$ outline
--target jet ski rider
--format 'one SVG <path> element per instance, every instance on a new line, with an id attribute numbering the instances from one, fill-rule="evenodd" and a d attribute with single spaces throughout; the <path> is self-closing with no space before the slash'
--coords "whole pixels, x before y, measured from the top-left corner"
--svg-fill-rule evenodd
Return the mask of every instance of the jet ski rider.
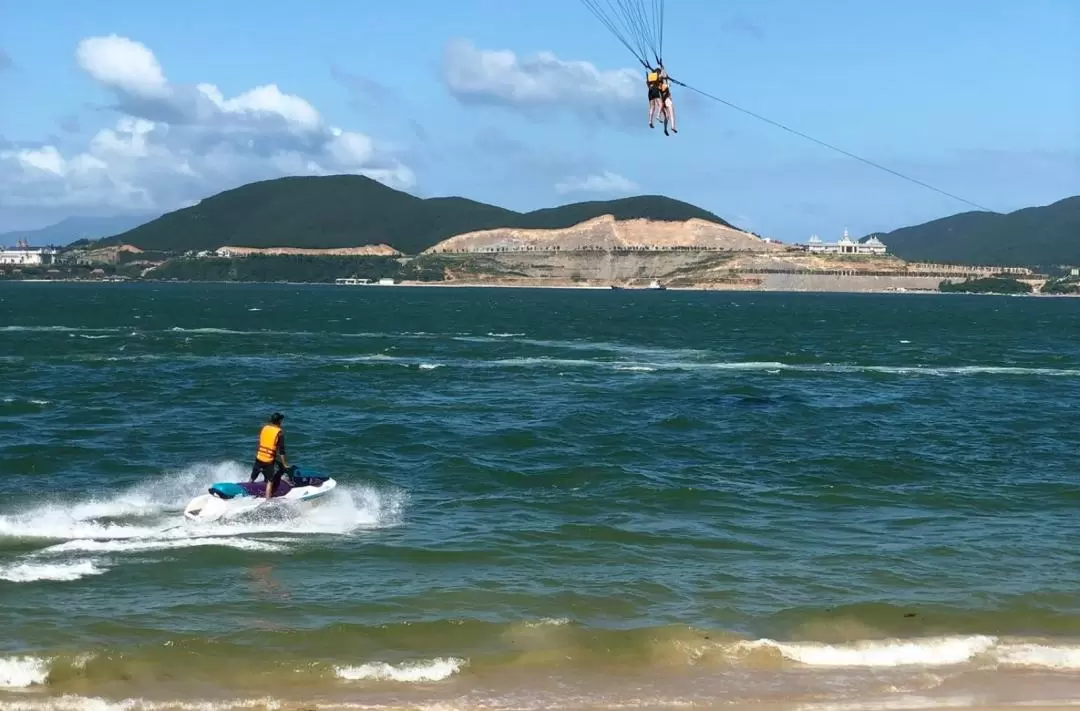
<path id="1" fill-rule="evenodd" d="M 250 481 L 254 482 L 261 473 L 266 483 L 266 491 L 265 496 L 268 500 L 277 488 L 283 475 L 289 469 L 286 456 L 284 436 L 281 424 L 284 418 L 280 412 L 276 412 L 271 415 L 268 423 L 260 429 L 257 451 L 251 474 Z"/>

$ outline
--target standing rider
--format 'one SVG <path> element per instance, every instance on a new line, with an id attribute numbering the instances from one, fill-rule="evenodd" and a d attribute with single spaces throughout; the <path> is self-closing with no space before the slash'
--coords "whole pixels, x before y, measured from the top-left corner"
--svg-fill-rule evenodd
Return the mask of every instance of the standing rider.
<path id="1" fill-rule="evenodd" d="M 286 455 L 284 436 L 281 425 L 284 417 L 281 413 L 275 412 L 269 419 L 268 424 L 264 425 L 260 431 L 257 451 L 251 474 L 252 483 L 261 473 L 266 483 L 266 499 L 271 498 L 288 466 Z"/>

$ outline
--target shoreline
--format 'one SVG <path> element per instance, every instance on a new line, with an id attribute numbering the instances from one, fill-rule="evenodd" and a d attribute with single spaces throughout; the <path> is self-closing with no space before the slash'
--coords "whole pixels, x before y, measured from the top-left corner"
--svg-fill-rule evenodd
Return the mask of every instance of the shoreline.
<path id="1" fill-rule="evenodd" d="M 929 289 L 873 289 L 863 288 L 801 289 L 732 287 L 725 284 L 708 284 L 669 286 L 658 289 L 641 286 L 621 286 L 562 283 L 537 284 L 448 281 L 404 281 L 391 284 L 366 284 L 342 285 L 331 282 L 287 281 L 128 279 L 123 280 L 58 278 L 54 279 L 1 279 L 0 283 L 47 284 L 51 283 L 113 285 L 138 284 L 194 284 L 312 286 L 345 288 L 350 289 L 378 287 L 383 289 L 397 287 L 438 288 L 542 289 L 590 291 L 659 292 L 667 291 L 682 292 L 765 293 L 802 294 L 869 294 L 998 296 L 1060 298 L 1079 298 L 1080 293 L 1066 294 L 978 292 L 945 292 Z"/>

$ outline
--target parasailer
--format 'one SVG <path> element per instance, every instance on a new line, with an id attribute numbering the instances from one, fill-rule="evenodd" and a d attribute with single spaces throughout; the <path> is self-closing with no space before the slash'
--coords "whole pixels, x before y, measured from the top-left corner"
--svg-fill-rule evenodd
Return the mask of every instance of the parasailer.
<path id="1" fill-rule="evenodd" d="M 742 107 L 728 100 L 670 77 L 663 66 L 664 0 L 580 0 L 600 21 L 637 59 L 645 69 L 649 104 L 649 127 L 653 127 L 654 116 L 659 115 L 665 122 L 665 135 L 670 124 L 671 131 L 675 133 L 674 108 L 671 98 L 670 84 L 675 84 L 698 95 L 723 105 L 877 169 L 964 203 L 984 212 L 993 212 L 989 208 L 904 174 Z"/>
<path id="2" fill-rule="evenodd" d="M 678 133 L 674 126 L 674 107 L 671 99 L 670 78 L 664 68 L 662 56 L 663 48 L 664 0 L 580 0 L 635 57 L 645 67 L 649 106 L 649 126 L 654 128 L 654 119 L 657 115 L 663 120 L 665 135 L 669 135 L 669 125 L 672 132 Z"/>
<path id="3" fill-rule="evenodd" d="M 659 69 L 654 69 L 650 68 L 646 75 L 646 84 L 648 92 L 649 110 L 649 117 L 648 121 L 650 129 L 654 127 L 654 118 L 659 115 L 663 118 L 663 111 L 661 103 L 660 76 Z"/>

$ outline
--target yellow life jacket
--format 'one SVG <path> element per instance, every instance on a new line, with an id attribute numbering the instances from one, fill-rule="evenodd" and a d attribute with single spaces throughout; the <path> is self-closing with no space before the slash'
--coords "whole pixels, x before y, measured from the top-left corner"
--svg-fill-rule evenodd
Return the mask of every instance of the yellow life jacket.
<path id="1" fill-rule="evenodd" d="M 267 424 L 260 431 L 258 448 L 256 458 L 260 462 L 268 463 L 273 461 L 276 454 L 276 443 L 278 434 L 281 432 L 281 428 L 275 425 Z"/>
<path id="2" fill-rule="evenodd" d="M 654 71 L 650 71 L 647 76 L 647 83 L 652 84 L 656 83 L 659 78 L 659 74 Z"/>

